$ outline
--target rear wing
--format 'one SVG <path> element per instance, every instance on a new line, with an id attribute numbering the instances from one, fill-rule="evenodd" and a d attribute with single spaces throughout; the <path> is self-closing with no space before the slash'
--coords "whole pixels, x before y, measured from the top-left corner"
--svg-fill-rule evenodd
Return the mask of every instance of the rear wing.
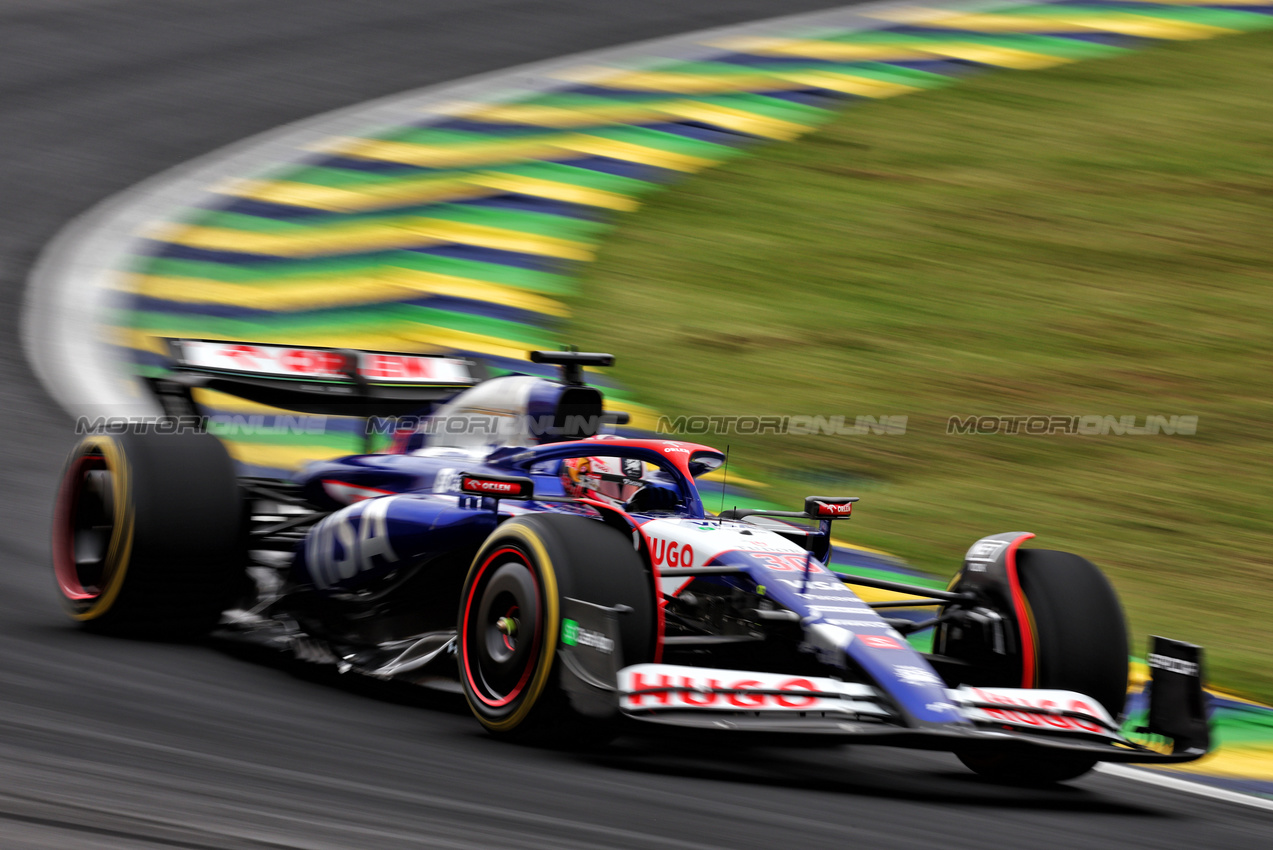
<path id="1" fill-rule="evenodd" d="M 273 345 L 194 339 L 170 339 L 171 373 L 163 377 L 146 379 L 168 415 L 180 416 L 196 412 L 191 390 L 201 388 L 226 393 L 253 402 L 307 414 L 368 417 L 405 415 L 417 412 L 485 379 L 485 371 L 477 361 L 448 356 Z"/>

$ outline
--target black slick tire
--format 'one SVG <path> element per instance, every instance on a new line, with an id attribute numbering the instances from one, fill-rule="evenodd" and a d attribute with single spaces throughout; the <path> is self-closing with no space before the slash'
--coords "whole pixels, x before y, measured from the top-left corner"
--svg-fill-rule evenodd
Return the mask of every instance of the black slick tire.
<path id="1" fill-rule="evenodd" d="M 246 554 L 243 508 L 233 462 L 222 443 L 210 434 L 157 434 L 153 432 L 87 436 L 72 450 L 65 465 L 55 505 L 52 541 L 54 574 L 63 604 L 70 617 L 91 629 L 107 633 L 159 637 L 189 637 L 205 633 L 215 625 L 243 574 Z"/>
<path id="2" fill-rule="evenodd" d="M 582 516 L 544 513 L 507 520 L 492 533 L 477 554 L 463 585 L 457 621 L 460 678 L 470 708 L 486 729 L 498 737 L 543 743 L 571 743 L 563 738 L 597 740 L 596 725 L 575 714 L 559 684 L 560 670 L 556 660 L 562 625 L 562 599 L 571 598 L 609 607 L 626 606 L 632 610 L 621 617 L 619 643 L 625 665 L 651 660 L 656 636 L 655 596 L 644 565 L 627 536 L 600 521 Z"/>
<path id="3" fill-rule="evenodd" d="M 1052 550 L 1024 549 L 1017 551 L 1017 571 L 1031 621 L 1035 650 L 1035 688 L 1077 691 L 1095 699 L 1116 719 L 1124 708 L 1128 679 L 1128 642 L 1126 622 L 1117 595 L 1108 580 L 1094 564 L 1078 555 Z M 1090 771 L 1098 760 L 1084 754 L 1049 754 L 1007 752 L 994 754 L 976 753 L 958 754 L 962 762 L 976 773 L 996 781 L 1018 784 L 1043 785 L 1074 779 Z"/>

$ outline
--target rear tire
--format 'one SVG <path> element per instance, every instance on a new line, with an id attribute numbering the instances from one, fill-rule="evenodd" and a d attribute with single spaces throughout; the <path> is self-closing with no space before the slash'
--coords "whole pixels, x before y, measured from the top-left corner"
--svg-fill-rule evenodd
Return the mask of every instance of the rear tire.
<path id="1" fill-rule="evenodd" d="M 65 466 L 55 506 L 52 547 L 55 576 L 67 613 L 86 627 L 102 632 L 151 636 L 194 636 L 211 630 L 228 604 L 247 560 L 243 505 L 237 484 L 234 464 L 221 442 L 209 434 L 127 433 L 86 437 L 72 451 Z"/>
<path id="2" fill-rule="evenodd" d="M 506 521 L 489 537 L 477 555 L 465 581 L 457 620 L 460 676 L 468 703 L 483 726 L 495 736 L 525 741 L 590 744 L 606 739 L 616 725 L 584 718 L 573 711 L 560 684 L 560 668 L 555 662 L 562 625 L 561 601 L 568 597 L 610 607 L 625 605 L 633 610 L 619 618 L 619 645 L 624 665 L 652 660 L 656 625 L 655 597 L 645 566 L 626 535 L 594 519 L 567 514 L 533 514 Z"/>
<path id="3" fill-rule="evenodd" d="M 1077 691 L 1095 699 L 1116 719 L 1124 709 L 1128 678 L 1128 643 L 1126 623 L 1117 594 L 1097 566 L 1077 555 L 1053 550 L 1025 549 L 1016 552 L 1018 576 L 1032 623 L 1036 648 L 1034 688 Z M 1026 784 L 1048 784 L 1076 778 L 1090 771 L 1098 761 L 1090 756 L 1063 754 L 1048 755 L 1009 753 L 997 754 L 958 754 L 965 765 L 979 774 L 998 781 Z M 1020 680 L 988 683 L 1011 687 L 1020 686 Z M 957 644 L 947 650 L 958 652 Z"/>

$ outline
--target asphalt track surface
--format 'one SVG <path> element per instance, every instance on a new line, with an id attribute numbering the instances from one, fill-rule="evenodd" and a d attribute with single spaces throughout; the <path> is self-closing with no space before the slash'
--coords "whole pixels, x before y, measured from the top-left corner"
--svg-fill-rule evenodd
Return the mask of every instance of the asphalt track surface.
<path id="1" fill-rule="evenodd" d="M 578 754 L 502 745 L 486 738 L 458 699 L 345 679 L 215 644 L 153 644 L 83 635 L 60 617 L 47 564 L 47 533 L 54 480 L 73 437 L 70 423 L 33 380 L 16 338 L 24 279 L 40 248 L 74 215 L 156 172 L 257 132 L 372 97 L 571 52 L 835 4 L 808 0 L 685 0 L 681 2 L 290 0 L 0 0 L 0 511 L 0 849 L 26 848 L 771 847 L 1268 847 L 1273 841 L 1273 818 L 1263 812 L 1097 775 L 1057 790 L 1031 791 L 983 784 L 947 755 L 865 748 L 799 749 L 624 739 L 606 753 Z"/>

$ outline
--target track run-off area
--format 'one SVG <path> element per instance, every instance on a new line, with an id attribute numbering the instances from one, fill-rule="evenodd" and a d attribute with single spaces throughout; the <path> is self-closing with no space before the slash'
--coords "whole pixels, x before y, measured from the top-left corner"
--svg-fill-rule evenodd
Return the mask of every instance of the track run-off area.
<path id="1" fill-rule="evenodd" d="M 521 351 L 557 344 L 574 264 L 588 261 L 614 213 L 633 209 L 644 192 L 762 142 L 795 138 L 856 97 L 889 96 L 946 84 L 980 67 L 1028 68 L 1136 47 L 1157 38 L 1212 37 L 1268 21 L 1264 9 L 1145 6 L 1146 14 L 1060 4 L 1009 14 L 983 3 L 975 16 L 895 20 L 850 10 L 566 60 L 553 57 L 797 10 L 791 3 L 648 4 L 625 13 L 588 4 L 446 4 L 228 3 L 217 5 L 103 2 L 0 4 L 10 47 L 0 88 L 10 149 L 4 254 L 8 330 L 3 379 L 7 588 L 0 638 L 5 644 L 0 730 L 9 776 L 0 794 L 8 846 L 380 846 L 689 846 L 983 844 L 1050 846 L 1265 846 L 1269 814 L 1104 774 L 1052 791 L 1025 792 L 982 784 L 949 757 L 882 750 L 736 750 L 624 740 L 612 753 L 585 757 L 498 745 L 482 736 L 460 703 L 309 676 L 212 646 L 151 645 L 83 636 L 61 621 L 45 562 L 47 515 L 60 458 L 74 437 L 69 421 L 36 383 L 15 344 L 18 307 L 33 259 L 64 223 L 110 195 L 118 199 L 70 228 L 35 271 L 27 342 L 36 370 L 65 409 L 81 413 L 130 402 L 120 367 L 162 369 L 153 339 L 177 335 L 416 350 L 457 349 L 526 372 Z M 236 450 L 247 465 L 270 470 L 355 449 L 352 429 L 325 441 L 244 442 Z M 529 61 L 546 65 L 376 102 L 375 98 Z M 55 341 L 41 335 L 68 305 L 77 331 Z M 79 289 L 73 302 L 55 298 L 70 269 Z M 354 110 L 288 128 L 288 123 L 346 106 Z M 182 163 L 243 139 L 249 141 L 190 166 Z M 613 387 L 638 424 L 646 411 Z M 215 410 L 248 412 L 224 399 L 206 399 Z"/>

